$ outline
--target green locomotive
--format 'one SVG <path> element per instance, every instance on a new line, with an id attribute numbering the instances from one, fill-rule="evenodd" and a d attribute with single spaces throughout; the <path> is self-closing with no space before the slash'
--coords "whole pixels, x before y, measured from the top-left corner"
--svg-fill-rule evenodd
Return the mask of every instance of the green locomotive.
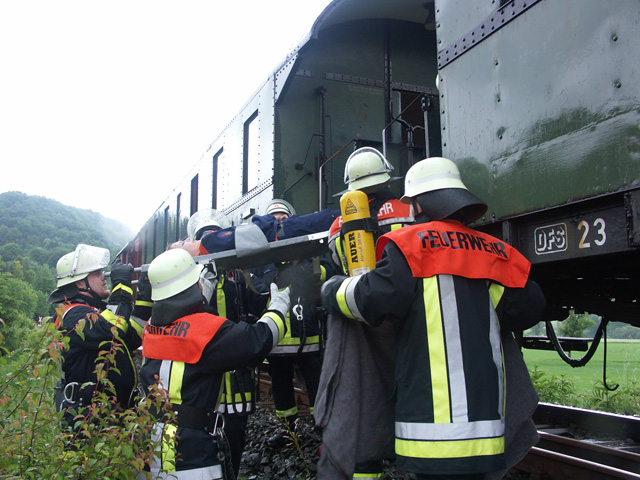
<path id="1" fill-rule="evenodd" d="M 178 186 L 121 254 L 139 265 L 149 262 L 172 242 L 185 237 L 187 219 L 200 208 L 215 208 L 225 213 L 236 225 L 246 222 L 274 197 L 292 202 L 299 214 L 340 207 L 335 194 L 344 189 L 343 172 L 346 159 L 356 147 L 371 146 L 383 151 L 401 177 L 414 162 L 429 156 L 446 156 L 457 163 L 469 188 L 489 204 L 489 211 L 476 225 L 518 247 L 533 264 L 532 275 L 543 287 L 549 303 L 549 319 L 563 319 L 570 308 L 638 326 L 640 222 L 640 85 L 638 81 L 640 50 L 640 4 L 635 0 L 604 2 L 600 0 L 446 0 L 431 2 L 415 0 L 335 0 L 323 11 L 304 40 L 265 81 L 213 142 L 182 184 Z M 402 194 L 401 181 L 392 187 Z"/>

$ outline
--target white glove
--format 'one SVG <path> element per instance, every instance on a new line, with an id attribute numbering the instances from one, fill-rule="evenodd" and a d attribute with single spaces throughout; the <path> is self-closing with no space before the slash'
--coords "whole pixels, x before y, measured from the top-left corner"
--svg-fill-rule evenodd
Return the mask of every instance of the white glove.
<path id="1" fill-rule="evenodd" d="M 275 283 L 271 283 L 270 288 L 270 297 L 271 297 L 269 305 L 268 310 L 277 312 L 283 320 L 286 319 L 287 313 L 289 312 L 290 304 L 290 287 L 285 288 L 283 291 L 279 291 L 277 286 Z"/>

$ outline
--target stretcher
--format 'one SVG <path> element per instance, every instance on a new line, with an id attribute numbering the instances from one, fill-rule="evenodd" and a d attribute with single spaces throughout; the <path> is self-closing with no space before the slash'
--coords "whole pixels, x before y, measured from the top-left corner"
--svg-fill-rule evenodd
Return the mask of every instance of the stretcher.
<path id="1" fill-rule="evenodd" d="M 204 265 L 215 261 L 217 271 L 223 271 L 239 269 L 244 270 L 267 265 L 309 258 L 322 255 L 328 251 L 329 231 L 314 233 L 272 242 L 268 242 L 260 230 L 247 225 L 246 229 L 237 228 L 235 242 L 236 248 L 194 257 L 194 261 L 198 264 Z M 145 264 L 133 269 L 137 273 L 147 271 L 150 264 Z M 109 276 L 111 272 L 105 272 L 105 276 Z M 134 279 L 133 283 L 138 283 Z"/>

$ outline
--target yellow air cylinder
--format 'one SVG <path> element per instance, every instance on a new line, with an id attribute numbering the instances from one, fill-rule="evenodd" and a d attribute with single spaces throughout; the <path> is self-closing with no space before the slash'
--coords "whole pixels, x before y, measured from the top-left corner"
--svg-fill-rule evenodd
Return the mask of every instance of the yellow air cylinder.
<path id="1" fill-rule="evenodd" d="M 350 276 L 354 276 L 363 274 L 375 268 L 375 252 L 374 237 L 372 232 L 368 232 L 363 228 L 351 229 L 348 222 L 352 222 L 365 219 L 370 217 L 368 198 L 364 192 L 358 190 L 354 190 L 343 194 L 340 200 L 340 205 L 343 223 L 342 231 L 346 232 L 343 236 L 345 244 L 344 247 Z"/>

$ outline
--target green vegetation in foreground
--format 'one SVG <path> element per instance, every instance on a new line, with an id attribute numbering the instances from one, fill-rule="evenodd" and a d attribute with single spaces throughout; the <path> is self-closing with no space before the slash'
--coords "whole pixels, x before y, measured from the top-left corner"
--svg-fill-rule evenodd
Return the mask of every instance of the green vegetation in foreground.
<path id="1" fill-rule="evenodd" d="M 137 397 L 134 408 L 122 409 L 115 405 L 114 387 L 106 377 L 107 368 L 115 368 L 115 355 L 121 344 L 116 326 L 112 327 L 113 341 L 103 343 L 103 350 L 95 371 L 99 381 L 95 388 L 92 404 L 79 413 L 73 430 L 61 426 L 62 413 L 57 411 L 54 404 L 54 386 L 60 375 L 61 350 L 67 347 L 69 340 L 48 321 L 35 328 L 26 337 L 21 347 L 0 357 L 0 436 L 2 443 L 0 450 L 0 479 L 130 480 L 139 476 L 150 479 L 154 476 L 143 470 L 160 448 L 163 441 L 170 441 L 165 433 L 162 438 L 151 437 L 151 429 L 156 421 L 175 423 L 175 415 L 164 401 L 164 393 L 159 385 L 153 385 L 145 397 Z M 77 330 L 82 331 L 83 327 L 80 322 Z"/>
<path id="2" fill-rule="evenodd" d="M 594 409 L 623 414 L 640 414 L 640 385 L 638 381 L 640 374 L 640 340 L 610 340 L 607 344 L 606 383 L 609 387 L 620 386 L 614 391 L 609 391 L 603 386 L 604 341 L 600 344 L 592 359 L 585 366 L 574 368 L 565 363 L 555 351 L 523 350 L 524 358 L 541 401 Z M 586 352 L 573 352 L 572 358 L 581 358 Z"/>

